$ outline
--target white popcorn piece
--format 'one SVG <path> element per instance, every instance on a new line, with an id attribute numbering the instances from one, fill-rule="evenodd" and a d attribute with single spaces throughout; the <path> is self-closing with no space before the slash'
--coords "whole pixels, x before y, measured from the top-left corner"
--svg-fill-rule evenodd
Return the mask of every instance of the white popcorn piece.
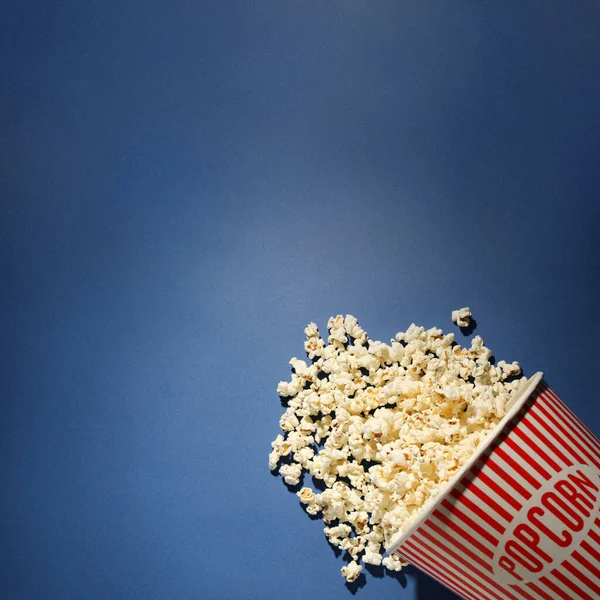
<path id="1" fill-rule="evenodd" d="M 348 525 L 341 524 L 331 527 L 325 527 L 324 530 L 326 536 L 330 544 L 341 549 L 345 549 L 348 547 L 348 543 L 349 537 L 352 531 Z"/>
<path id="2" fill-rule="evenodd" d="M 276 451 L 272 451 L 269 455 L 269 469 L 272 471 L 277 469 L 278 464 L 280 456 Z"/>
<path id="3" fill-rule="evenodd" d="M 518 362 L 514 361 L 510 364 L 503 361 L 499 361 L 498 366 L 502 371 L 503 375 L 503 379 L 513 376 L 521 374 L 521 368 Z"/>
<path id="4" fill-rule="evenodd" d="M 362 562 L 366 564 L 370 564 L 376 566 L 382 565 L 382 557 L 379 552 L 371 551 L 367 549 L 364 554 L 362 558 Z"/>
<path id="5" fill-rule="evenodd" d="M 363 536 L 356 536 L 351 538 L 347 538 L 350 542 L 350 546 L 346 549 L 350 555 L 354 560 L 359 560 L 360 556 L 365 550 L 366 544 Z"/>
<path id="6" fill-rule="evenodd" d="M 301 376 L 307 372 L 309 368 L 306 362 L 295 357 L 294 357 L 288 362 L 292 367 L 294 371 L 297 375 Z"/>
<path id="7" fill-rule="evenodd" d="M 318 327 L 314 322 L 310 322 L 307 326 L 304 331 L 305 334 L 307 338 L 314 337 L 319 337 L 319 332 Z"/>
<path id="8" fill-rule="evenodd" d="M 298 430 L 290 432 L 287 436 L 286 441 L 287 446 L 289 446 L 290 450 L 295 453 L 307 446 L 313 441 L 313 437 L 309 435 L 305 435 Z"/>
<path id="9" fill-rule="evenodd" d="M 452 311 L 452 321 L 460 327 L 467 327 L 470 323 L 472 315 L 469 307 L 465 307 L 460 309 Z"/>
<path id="10" fill-rule="evenodd" d="M 280 427 L 285 431 L 289 432 L 294 431 L 299 424 L 298 418 L 293 410 L 288 408 L 280 420 Z"/>
<path id="11" fill-rule="evenodd" d="M 378 439 L 388 432 L 389 427 L 386 421 L 382 418 L 379 417 L 375 417 L 368 420 L 365 424 L 365 431 L 366 439 L 370 439 L 373 438 Z"/>
<path id="12" fill-rule="evenodd" d="M 294 463 L 282 465 L 279 469 L 279 473 L 281 474 L 284 479 L 285 483 L 291 486 L 298 485 L 302 472 L 302 468 L 300 464 Z"/>
<path id="13" fill-rule="evenodd" d="M 350 583 L 356 580 L 360 574 L 362 570 L 362 566 L 355 561 L 351 561 L 347 566 L 342 567 L 341 572 L 342 576 L 346 579 L 346 581 Z"/>
<path id="14" fill-rule="evenodd" d="M 374 551 L 379 549 L 380 546 L 384 539 L 384 534 L 382 528 L 379 526 L 373 526 L 370 532 L 364 536 L 367 541 L 369 546 L 374 547 Z"/>
<path id="15" fill-rule="evenodd" d="M 310 446 L 306 446 L 294 453 L 293 457 L 294 461 L 301 465 L 303 468 L 307 469 L 309 461 L 314 457 L 315 453 L 314 449 Z"/>
<path id="16" fill-rule="evenodd" d="M 274 451 L 280 456 L 287 456 L 291 452 L 292 448 L 289 442 L 285 440 L 283 436 L 280 433 L 276 438 L 271 444 Z"/>
<path id="17" fill-rule="evenodd" d="M 324 530 L 327 536 L 329 537 L 346 538 L 350 536 L 352 530 L 350 526 L 342 524 L 334 527 L 325 527 Z"/>
<path id="18" fill-rule="evenodd" d="M 344 323 L 344 317 L 338 314 L 335 318 L 333 317 L 328 320 L 327 328 L 328 328 L 330 334 L 328 338 L 328 343 L 340 348 L 349 341 L 346 334 Z"/>
<path id="19" fill-rule="evenodd" d="M 297 494 L 299 498 L 301 503 L 307 505 L 313 503 L 315 499 L 315 495 L 312 489 L 307 487 L 303 487 Z"/>
<path id="20" fill-rule="evenodd" d="M 304 344 L 304 348 L 308 356 L 308 358 L 312 360 L 321 356 L 325 345 L 319 334 L 318 328 L 315 323 L 311 323 L 305 328 L 304 332 L 306 336 L 306 340 Z"/>
<path id="21" fill-rule="evenodd" d="M 292 378 L 290 382 L 286 382 L 282 381 L 278 384 L 277 389 L 278 394 L 282 397 L 292 397 L 302 390 L 304 386 L 304 381 L 295 374 L 292 374 Z"/>
<path id="22" fill-rule="evenodd" d="M 297 426 L 299 432 L 306 436 L 310 435 L 316 430 L 316 426 L 312 420 L 309 416 L 304 416 L 300 422 Z"/>
<path id="23" fill-rule="evenodd" d="M 316 515 L 321 512 L 323 507 L 322 502 L 321 495 L 315 494 L 313 499 L 309 501 L 306 507 L 306 512 L 312 516 Z"/>
<path id="24" fill-rule="evenodd" d="M 289 383 L 281 380 L 277 386 L 277 393 L 282 397 L 288 397 L 291 395 L 288 391 L 288 389 Z"/>
<path id="25" fill-rule="evenodd" d="M 346 315 L 344 322 L 344 327 L 347 334 L 356 340 L 360 340 L 361 344 L 366 340 L 366 334 L 363 329 L 359 325 L 357 319 L 351 315 Z"/>
<path id="26" fill-rule="evenodd" d="M 408 563 L 400 558 L 397 554 L 393 554 L 382 559 L 382 565 L 391 571 L 397 572 L 401 571 L 403 567 L 407 565 Z"/>
<path id="27" fill-rule="evenodd" d="M 362 510 L 357 510 L 348 515 L 348 522 L 352 524 L 357 534 L 361 535 L 365 534 L 369 532 L 369 515 L 366 511 Z"/>

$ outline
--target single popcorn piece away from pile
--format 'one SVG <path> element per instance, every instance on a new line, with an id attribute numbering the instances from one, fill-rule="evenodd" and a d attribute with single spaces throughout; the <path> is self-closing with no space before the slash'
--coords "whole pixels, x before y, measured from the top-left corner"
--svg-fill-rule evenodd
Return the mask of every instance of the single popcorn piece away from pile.
<path id="1" fill-rule="evenodd" d="M 471 321 L 472 315 L 469 307 L 465 307 L 460 309 L 452 311 L 452 321 L 461 328 L 468 327 Z"/>
<path id="2" fill-rule="evenodd" d="M 398 572 L 406 563 L 396 554 L 383 558 L 384 547 L 395 534 L 406 531 L 466 462 L 505 415 L 505 408 L 511 397 L 526 381 L 517 362 L 493 364 L 492 354 L 478 335 L 474 337 L 469 348 L 456 344 L 452 333 L 444 335 L 439 328 L 426 329 L 412 324 L 406 332 L 400 332 L 387 344 L 370 339 L 354 317 L 339 315 L 328 320 L 328 337 L 323 340 L 315 323 L 307 325 L 304 347 L 310 362 L 293 357 L 291 381 L 278 383 L 277 391 L 288 407 L 280 419 L 281 434 L 273 441 L 269 461 L 270 470 L 278 470 L 287 485 L 294 487 L 309 476 L 320 482 L 321 491 L 305 486 L 296 493 L 308 514 L 321 516 L 326 525 L 324 530 L 329 543 L 347 554 L 351 561 L 341 569 L 348 583 L 357 579 L 363 569 L 360 562 Z M 460 327 L 471 318 L 467 308 L 452 313 Z"/>

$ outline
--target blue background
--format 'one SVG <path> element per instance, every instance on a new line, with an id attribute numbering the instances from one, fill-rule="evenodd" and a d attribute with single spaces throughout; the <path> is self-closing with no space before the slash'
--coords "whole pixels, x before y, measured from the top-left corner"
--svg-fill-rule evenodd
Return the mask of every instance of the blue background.
<path id="1" fill-rule="evenodd" d="M 600 433 L 596 378 L 600 332 L 598 315 L 600 140 L 600 10 L 596 2 L 444 2 L 182 1 L 32 2 L 4 2 L 0 28 L 1 327 L 0 406 L 0 596 L 10 600 L 343 598 L 447 599 L 455 597 L 411 568 L 401 577 L 369 577 L 365 586 L 346 588 L 319 521 L 311 521 L 281 481 L 268 473 L 267 458 L 282 409 L 274 387 L 289 376 L 288 358 L 302 355 L 302 329 L 312 319 L 323 328 L 329 315 L 354 313 L 373 338 L 386 340 L 412 322 L 452 330 L 450 310 L 471 305 L 481 334 L 498 358 L 520 361 L 528 375 L 538 370 L 595 432 Z"/>

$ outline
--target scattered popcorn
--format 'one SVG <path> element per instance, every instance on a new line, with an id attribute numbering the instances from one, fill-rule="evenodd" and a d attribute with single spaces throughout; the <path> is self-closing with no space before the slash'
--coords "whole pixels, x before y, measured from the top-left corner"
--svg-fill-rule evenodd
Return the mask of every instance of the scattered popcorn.
<path id="1" fill-rule="evenodd" d="M 278 462 L 280 457 L 278 453 L 274 451 L 269 454 L 269 467 L 272 471 L 277 469 Z"/>
<path id="2" fill-rule="evenodd" d="M 469 307 L 465 307 L 458 310 L 452 311 L 452 321 L 460 327 L 467 327 L 470 323 L 472 315 Z"/>
<path id="3" fill-rule="evenodd" d="M 281 434 L 272 442 L 268 468 L 281 474 L 287 486 L 297 486 L 304 472 L 323 483 L 326 489 L 317 494 L 308 486 L 299 490 L 297 496 L 309 515 L 320 515 L 326 525 L 324 532 L 330 543 L 348 554 L 352 561 L 341 570 L 348 583 L 360 576 L 362 564 L 381 565 L 392 571 L 400 571 L 407 563 L 396 554 L 383 557 L 383 546 L 396 534 L 407 530 L 433 500 L 439 495 L 505 415 L 507 403 L 525 381 L 518 362 L 490 362 L 492 354 L 480 336 L 475 336 L 468 348 L 456 344 L 453 334 L 444 335 L 439 328 L 425 329 L 414 324 L 391 339 L 389 344 L 371 340 L 352 315 L 338 315 L 328 320 L 328 335 L 325 342 L 314 322 L 306 327 L 304 348 L 312 364 L 294 357 L 289 361 L 293 371 L 289 381 L 278 383 L 277 392 L 288 404 L 280 420 Z M 468 307 L 452 312 L 452 320 L 461 327 L 467 327 L 472 316 Z"/>
<path id="4" fill-rule="evenodd" d="M 311 488 L 305 487 L 300 490 L 297 494 L 302 504 L 309 504 L 313 502 L 315 498 L 315 495 Z"/>
<path id="5" fill-rule="evenodd" d="M 382 563 L 386 568 L 392 571 L 397 571 L 395 572 L 401 571 L 402 568 L 408 564 L 395 553 L 382 559 Z"/>
<path id="6" fill-rule="evenodd" d="M 370 564 L 376 566 L 382 565 L 382 558 L 381 554 L 377 551 L 372 551 L 367 549 L 361 561 L 366 564 Z"/>
<path id="7" fill-rule="evenodd" d="M 345 577 L 347 582 L 352 582 L 356 580 L 360 574 L 362 570 L 362 566 L 356 562 L 352 561 L 346 566 L 342 567 L 341 572 L 342 576 Z"/>
<path id="8" fill-rule="evenodd" d="M 287 464 L 280 467 L 279 472 L 283 477 L 286 484 L 293 486 L 298 485 L 302 473 L 302 469 L 300 464 L 295 463 Z"/>
<path id="9" fill-rule="evenodd" d="M 502 371 L 503 374 L 501 379 L 505 379 L 509 377 L 521 374 L 521 367 L 517 361 L 511 362 L 513 363 L 508 364 L 504 361 L 499 361 L 498 366 Z"/>

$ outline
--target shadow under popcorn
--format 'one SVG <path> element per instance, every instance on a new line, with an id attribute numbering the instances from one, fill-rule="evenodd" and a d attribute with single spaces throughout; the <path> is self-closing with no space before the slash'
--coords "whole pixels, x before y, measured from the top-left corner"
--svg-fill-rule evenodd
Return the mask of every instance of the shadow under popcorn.
<path id="1" fill-rule="evenodd" d="M 465 327 L 459 327 L 459 329 L 462 334 L 462 335 L 466 337 L 471 335 L 475 330 L 477 327 L 477 321 L 473 318 L 472 317 L 469 323 L 470 324 Z"/>
<path id="2" fill-rule="evenodd" d="M 367 579 L 362 572 L 355 581 L 351 582 L 345 582 L 345 586 L 352 595 L 356 594 L 358 590 L 365 586 L 367 583 Z"/>

